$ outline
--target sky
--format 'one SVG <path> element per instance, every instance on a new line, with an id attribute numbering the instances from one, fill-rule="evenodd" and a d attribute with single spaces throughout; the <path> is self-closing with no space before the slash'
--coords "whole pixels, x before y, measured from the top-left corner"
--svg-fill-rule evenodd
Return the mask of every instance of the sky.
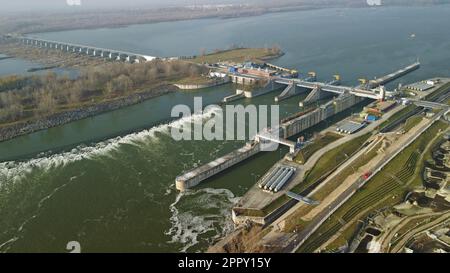
<path id="1" fill-rule="evenodd" d="M 156 7 L 163 7 L 180 5 L 183 6 L 197 4 L 204 4 L 206 3 L 217 4 L 239 2 L 238 0 L 125 0 L 127 1 L 121 0 L 0 0 L 0 6 L 3 11 L 39 11 L 68 10 L 66 11 L 74 10 L 110 7 L 108 8 L 127 7 L 131 8 L 136 7 L 140 7 L 144 6 L 149 8 Z"/>

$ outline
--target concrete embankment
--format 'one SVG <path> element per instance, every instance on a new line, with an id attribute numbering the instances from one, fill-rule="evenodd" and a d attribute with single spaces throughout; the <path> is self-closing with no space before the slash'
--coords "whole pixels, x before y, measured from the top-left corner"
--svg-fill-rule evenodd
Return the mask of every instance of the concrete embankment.
<path id="1" fill-rule="evenodd" d="M 281 93 L 280 95 L 276 96 L 274 100 L 277 102 L 287 99 L 293 96 L 301 94 L 307 92 L 307 89 L 297 87 L 295 83 L 290 83 Z"/>
<path id="2" fill-rule="evenodd" d="M 197 185 L 206 179 L 215 175 L 216 174 L 221 172 L 226 169 L 247 159 L 256 154 L 260 151 L 260 146 L 258 142 L 252 142 L 239 149 L 230 153 L 211 162 L 188 172 L 176 178 L 176 188 L 180 191 L 184 191 L 188 189 Z"/>
<path id="3" fill-rule="evenodd" d="M 232 95 L 224 98 L 222 102 L 229 102 L 237 100 L 243 98 L 251 98 L 267 94 L 268 93 L 279 90 L 283 89 L 283 85 L 275 82 L 273 81 L 269 81 L 264 87 L 250 91 L 248 90 L 237 89 L 235 94 Z"/>
<path id="4" fill-rule="evenodd" d="M 349 94 L 342 94 L 341 96 L 304 115 L 297 117 L 280 125 L 281 134 L 285 139 L 298 134 L 302 131 L 307 129 L 336 114 L 342 112 L 365 99 Z M 259 152 L 259 144 L 258 146 L 255 141 L 252 147 L 248 145 L 225 156 L 215 160 L 180 176 L 176 180 L 176 187 L 180 192 L 197 185 L 206 179 L 225 170 L 239 162 L 240 162 Z"/>
<path id="5" fill-rule="evenodd" d="M 182 90 L 195 90 L 207 88 L 211 87 L 218 86 L 229 83 L 231 82 L 230 78 L 226 78 L 224 79 L 216 80 L 214 81 L 202 84 L 173 84 L 177 87 Z"/>
<path id="6" fill-rule="evenodd" d="M 174 87 L 170 85 L 160 86 L 157 90 L 148 91 L 140 93 L 136 93 L 124 98 L 119 99 L 85 107 L 57 113 L 43 118 L 35 119 L 6 126 L 0 128 L 0 142 L 14 138 L 21 135 L 24 135 L 54 127 L 78 120 L 94 116 L 102 113 L 119 109 L 128 106 L 139 103 L 158 96 L 175 91 Z"/>
<path id="7" fill-rule="evenodd" d="M 273 81 L 270 81 L 262 88 L 250 91 L 239 91 L 243 93 L 246 98 L 251 98 L 267 94 L 268 93 L 282 89 L 284 86 Z"/>

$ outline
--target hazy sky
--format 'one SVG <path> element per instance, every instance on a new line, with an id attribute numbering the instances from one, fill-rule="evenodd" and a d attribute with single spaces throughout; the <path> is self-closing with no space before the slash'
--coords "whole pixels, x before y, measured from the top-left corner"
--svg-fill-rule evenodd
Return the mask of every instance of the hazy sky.
<path id="1" fill-rule="evenodd" d="M 81 9 L 100 8 L 104 8 L 131 7 L 129 8 L 146 6 L 147 7 L 159 7 L 179 5 L 187 5 L 211 3 L 212 4 L 236 2 L 240 0 L 0 0 L 0 6 L 2 11 L 39 11 L 46 10 L 50 11 L 55 10 L 68 10 L 66 11 Z M 75 5 L 79 1 L 81 2 L 81 6 Z M 241 0 L 241 2 L 247 2 L 249 1 Z"/>

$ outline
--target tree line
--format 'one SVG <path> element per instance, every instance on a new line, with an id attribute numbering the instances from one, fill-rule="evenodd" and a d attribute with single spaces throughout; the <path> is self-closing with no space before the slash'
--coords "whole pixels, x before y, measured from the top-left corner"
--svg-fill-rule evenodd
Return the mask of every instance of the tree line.
<path id="1" fill-rule="evenodd" d="M 8 123 L 28 118 L 46 116 L 62 110 L 74 108 L 85 105 L 126 96 L 136 92 L 149 91 L 153 88 L 182 78 L 198 76 L 208 72 L 206 67 L 177 60 L 170 61 L 154 60 L 154 61 L 136 64 L 116 63 L 109 63 L 98 66 L 83 68 L 76 79 L 72 79 L 65 75 L 58 75 L 53 72 L 40 76 L 12 76 L 0 78 L 0 123 Z"/>

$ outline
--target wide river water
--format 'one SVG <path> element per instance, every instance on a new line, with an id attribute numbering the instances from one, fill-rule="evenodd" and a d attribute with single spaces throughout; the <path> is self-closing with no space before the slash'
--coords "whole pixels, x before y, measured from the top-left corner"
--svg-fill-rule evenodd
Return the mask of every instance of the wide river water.
<path id="1" fill-rule="evenodd" d="M 230 208 L 262 174 L 287 151 L 283 148 L 275 152 L 261 154 L 183 194 L 178 193 L 174 187 L 175 177 L 183 172 L 231 151 L 243 145 L 244 141 L 174 141 L 170 135 L 170 128 L 190 120 L 173 121 L 170 117 L 172 107 L 180 103 L 192 105 L 194 96 L 202 96 L 204 104 L 216 103 L 235 91 L 230 85 L 192 92 L 182 92 L 165 95 L 130 107 L 0 143 L 0 251 L 41 251 L 64 252 L 68 241 L 79 241 L 83 251 L 100 251 L 123 252 L 202 251 L 233 228 L 230 219 Z M 331 9 L 271 14 L 260 16 L 225 20 L 209 19 L 130 26 L 125 28 L 81 30 L 34 34 L 43 38 L 135 52 L 157 56 L 195 55 L 202 49 L 224 49 L 232 45 L 255 47 L 280 45 L 286 54 L 274 62 L 303 72 L 316 71 L 320 80 L 330 80 L 333 74 L 339 73 L 347 85 L 357 85 L 357 78 L 382 75 L 420 59 L 422 65 L 421 69 L 401 79 L 401 83 L 422 80 L 430 77 L 450 75 L 450 5 L 420 8 Z M 297 112 L 299 96 L 280 103 L 282 117 Z M 235 102 L 245 104 L 273 104 L 273 97 L 277 94 L 273 93 L 261 97 Z M 195 122 L 207 121 L 211 113 L 196 117 Z M 0 62 L 0 70 L 7 60 Z"/>

